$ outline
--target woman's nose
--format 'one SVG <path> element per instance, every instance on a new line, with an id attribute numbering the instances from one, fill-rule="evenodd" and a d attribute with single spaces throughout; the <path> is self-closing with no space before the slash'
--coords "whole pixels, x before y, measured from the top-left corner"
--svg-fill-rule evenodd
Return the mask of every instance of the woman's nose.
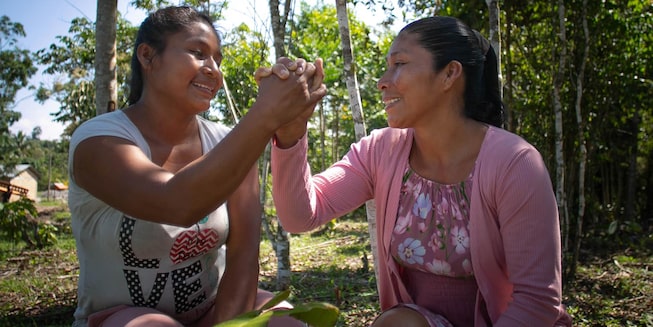
<path id="1" fill-rule="evenodd" d="M 377 87 L 379 90 L 383 90 L 383 89 L 387 88 L 387 82 L 386 73 L 383 73 L 377 82 Z"/>
<path id="2" fill-rule="evenodd" d="M 221 72 L 219 66 L 216 61 L 212 58 L 205 60 L 204 64 L 202 68 L 204 73 L 210 76 L 218 76 Z"/>

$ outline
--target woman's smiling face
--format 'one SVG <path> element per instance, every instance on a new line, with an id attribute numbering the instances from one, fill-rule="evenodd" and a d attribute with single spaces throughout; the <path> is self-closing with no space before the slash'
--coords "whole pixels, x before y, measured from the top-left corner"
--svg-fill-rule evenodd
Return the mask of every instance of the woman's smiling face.
<path id="1" fill-rule="evenodd" d="M 393 42 L 386 58 L 387 64 L 386 70 L 376 85 L 381 92 L 389 127 L 401 128 L 414 127 L 427 120 L 434 114 L 440 91 L 440 73 L 434 72 L 432 54 L 418 43 L 418 34 L 406 33 L 400 33 Z"/>
<path id="2" fill-rule="evenodd" d="M 153 59 L 158 61 L 155 72 L 157 78 L 150 78 L 149 82 L 156 84 L 155 87 L 159 88 L 158 94 L 167 94 L 171 101 L 179 101 L 179 103 L 193 104 L 197 111 L 202 111 L 208 108 L 212 99 L 222 85 L 222 74 L 219 67 L 222 60 L 222 55 L 219 41 L 211 26 L 205 23 L 197 22 L 187 30 L 170 35 L 167 41 L 167 45 L 164 51 Z"/>

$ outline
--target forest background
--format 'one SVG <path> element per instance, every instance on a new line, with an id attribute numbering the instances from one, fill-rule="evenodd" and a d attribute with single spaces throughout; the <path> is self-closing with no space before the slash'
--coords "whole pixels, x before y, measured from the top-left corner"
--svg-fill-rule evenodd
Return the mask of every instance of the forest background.
<path id="1" fill-rule="evenodd" d="M 653 3 L 649 0 L 560 0 L 556 1 L 362 0 L 355 3 L 368 6 L 387 19 L 379 26 L 370 26 L 350 13 L 347 23 L 353 63 L 349 65 L 337 7 L 329 3 L 313 5 L 270 0 L 272 26 L 265 30 L 256 30 L 244 24 L 222 32 L 225 57 L 222 67 L 227 87 L 222 90 L 205 116 L 229 125 L 235 124 L 254 100 L 257 88 L 253 78 L 254 70 L 281 55 L 311 59 L 325 57 L 325 83 L 330 91 L 314 114 L 309 134 L 309 160 L 314 171 L 319 171 L 340 158 L 358 138 L 356 127 L 363 123 L 364 133 L 387 125 L 375 82 L 385 68 L 385 54 L 395 33 L 387 27 L 402 16 L 450 15 L 460 18 L 492 40 L 499 51 L 507 119 L 504 127 L 525 138 L 539 149 L 550 171 L 559 205 L 562 231 L 564 279 L 566 284 L 574 282 L 584 264 L 593 259 L 611 262 L 617 256 L 644 270 L 649 279 L 653 244 L 653 32 Z M 96 49 L 113 46 L 106 28 L 99 28 L 106 18 L 114 17 L 115 35 L 115 109 L 124 107 L 128 93 L 129 62 L 136 28 L 115 10 L 101 14 L 102 6 L 112 1 L 99 0 L 97 22 L 84 17 L 73 19 L 68 34 L 59 36 L 50 47 L 31 52 L 17 46 L 17 40 L 26 37 L 22 24 L 2 15 L 0 22 L 0 154 L 0 166 L 5 172 L 22 163 L 31 164 L 41 174 L 40 188 L 45 191 L 55 182 L 67 183 L 68 138 L 80 123 L 107 110 L 96 104 L 105 87 L 97 87 L 98 75 L 107 74 L 97 63 L 105 61 Z M 29 87 L 38 101 L 55 99 L 61 106 L 52 119 L 67 126 L 60 140 L 41 140 L 38 127 L 28 134 L 9 130 L 21 115 L 14 110 L 16 92 Z M 39 216 L 34 203 L 0 207 L 0 233 L 4 239 L 21 239 L 26 249 L 52 246 L 57 240 L 49 221 L 30 221 L 23 212 Z M 267 186 L 261 198 L 266 205 L 264 227 L 277 261 L 275 288 L 284 289 L 290 285 L 290 249 L 283 250 L 289 237 L 276 222 L 274 208 L 270 201 L 267 156 L 261 156 L 262 183 Z M 133 0 L 131 6 L 151 10 L 169 4 L 187 3 L 208 12 L 219 22 L 227 1 L 161 1 Z M 652 321 L 653 291 L 648 283 L 638 296 L 645 300 L 641 321 Z M 37 65 L 45 67 L 43 73 L 58 77 L 51 84 L 29 85 L 28 78 L 37 72 Z M 366 206 L 344 218 L 364 222 Z M 355 103 L 350 85 L 354 75 L 359 103 Z M 27 233 L 35 225 L 38 233 Z M 22 225 L 15 222 L 21 219 L 27 221 Z M 345 1 L 334 1 L 341 7 Z"/>

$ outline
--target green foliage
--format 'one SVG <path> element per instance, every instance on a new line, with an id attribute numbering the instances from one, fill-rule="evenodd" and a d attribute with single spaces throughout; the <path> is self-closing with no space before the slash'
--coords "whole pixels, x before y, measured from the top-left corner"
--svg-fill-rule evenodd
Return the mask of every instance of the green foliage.
<path id="1" fill-rule="evenodd" d="M 334 326 L 338 318 L 339 312 L 338 308 L 328 303 L 320 303 L 316 302 L 312 303 L 294 305 L 293 309 L 283 310 L 272 310 L 271 308 L 285 300 L 290 296 L 290 290 L 280 292 L 276 295 L 259 310 L 256 310 L 245 313 L 231 320 L 216 325 L 216 327 L 265 327 L 272 317 L 285 316 L 291 316 L 312 326 L 319 327 L 327 327 Z"/>
<path id="2" fill-rule="evenodd" d="M 262 34 L 252 30 L 245 24 L 241 24 L 233 30 L 226 33 L 223 40 L 223 51 L 224 59 L 221 66 L 226 84 L 220 91 L 214 102 L 213 110 L 218 110 L 217 115 L 226 125 L 234 125 L 237 119 L 243 116 L 255 101 L 258 90 L 254 77 L 255 70 L 259 67 L 269 65 L 269 59 L 270 49 Z M 234 108 L 232 113 L 226 92 L 228 88 Z"/>
<path id="3" fill-rule="evenodd" d="M 26 198 L 22 198 L 14 202 L 4 203 L 0 203 L 0 238 L 17 243 L 21 241 L 25 242 L 29 248 L 35 248 L 40 249 L 55 244 L 57 240 L 56 234 L 57 228 L 48 222 L 41 222 L 34 219 L 39 215 L 33 200 Z"/>
<path id="4" fill-rule="evenodd" d="M 95 102 L 94 71 L 95 51 L 95 24 L 85 18 L 74 18 L 69 29 L 69 35 L 57 36 L 57 43 L 51 44 L 49 48 L 38 50 L 35 55 L 39 64 L 46 66 L 44 73 L 60 76 L 54 84 L 50 85 L 41 84 L 37 91 L 37 100 L 43 102 L 51 98 L 60 103 L 59 111 L 53 114 L 55 121 L 67 124 L 65 135 L 70 136 L 76 127 L 96 115 Z M 122 108 L 127 102 L 129 90 L 127 81 L 129 77 L 131 54 L 137 28 L 123 18 L 119 16 L 117 30 L 117 62 L 118 108 Z"/>
<path id="5" fill-rule="evenodd" d="M 17 45 L 19 37 L 25 37 L 26 35 L 22 24 L 11 21 L 8 16 L 0 16 L 0 64 L 0 108 L 0 154 L 0 170 L 4 169 L 9 171 L 13 169 L 15 165 L 21 163 L 22 153 L 22 144 L 27 137 L 21 132 L 15 135 L 10 132 L 9 127 L 19 120 L 21 116 L 19 112 L 12 110 L 17 92 L 21 89 L 27 86 L 29 79 L 37 70 L 32 61 L 29 51 L 18 47 Z"/>
<path id="6" fill-rule="evenodd" d="M 311 167 L 316 171 L 320 170 L 341 157 L 355 141 L 354 128 L 343 65 L 343 60 L 339 29 L 336 14 L 336 8 L 332 5 L 319 5 L 312 7 L 302 2 L 301 13 L 291 24 L 289 51 L 290 56 L 314 60 L 319 57 L 324 59 L 325 77 L 324 82 L 328 89 L 328 93 L 321 105 L 324 121 L 320 122 L 321 115 L 315 114 L 312 119 L 311 126 L 325 126 L 324 130 L 317 128 L 309 130 L 309 143 Z M 349 25 L 355 65 L 353 68 L 356 72 L 367 131 L 386 126 L 384 113 L 380 104 L 380 95 L 375 85 L 385 66 L 384 58 L 386 49 L 374 40 L 378 39 L 368 25 L 356 19 L 355 15 L 349 14 Z M 387 41 L 387 37 L 377 37 Z"/>
<path id="7" fill-rule="evenodd" d="M 0 71 L 0 114 L 0 131 L 6 132 L 11 124 L 18 120 L 19 116 L 14 111 L 9 110 L 15 99 L 16 93 L 25 86 L 27 86 L 28 80 L 37 70 L 34 66 L 28 50 L 22 49 L 17 46 L 18 41 L 17 37 L 26 37 L 22 24 L 13 22 L 8 17 L 4 15 L 0 17 L 0 61 L 2 64 Z"/>
<path id="8" fill-rule="evenodd" d="M 22 162 L 29 164 L 39 173 L 40 177 L 38 186 L 40 191 L 48 190 L 48 185 L 55 182 L 67 184 L 68 178 L 68 152 L 69 140 L 66 138 L 56 141 L 34 139 L 32 138 L 27 141 L 27 147 L 24 151 L 24 157 Z"/>
<path id="9" fill-rule="evenodd" d="M 133 0 L 129 3 L 134 7 L 144 9 L 149 12 L 155 11 L 156 9 L 166 7 L 172 5 L 187 5 L 198 9 L 198 10 L 207 14 L 214 20 L 219 20 L 223 16 L 223 12 L 227 7 L 228 1 L 188 0 L 173 2 L 165 0 Z"/>

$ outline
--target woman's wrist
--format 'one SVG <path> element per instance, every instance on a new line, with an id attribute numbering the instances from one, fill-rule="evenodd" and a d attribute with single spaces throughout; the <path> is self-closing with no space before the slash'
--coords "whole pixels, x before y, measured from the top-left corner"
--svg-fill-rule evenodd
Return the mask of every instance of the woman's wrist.
<path id="1" fill-rule="evenodd" d="M 277 132 L 273 137 L 273 144 L 277 147 L 283 149 L 287 149 L 292 147 L 296 145 L 300 139 L 305 135 L 305 131 L 302 133 L 298 133 L 286 134 Z"/>

